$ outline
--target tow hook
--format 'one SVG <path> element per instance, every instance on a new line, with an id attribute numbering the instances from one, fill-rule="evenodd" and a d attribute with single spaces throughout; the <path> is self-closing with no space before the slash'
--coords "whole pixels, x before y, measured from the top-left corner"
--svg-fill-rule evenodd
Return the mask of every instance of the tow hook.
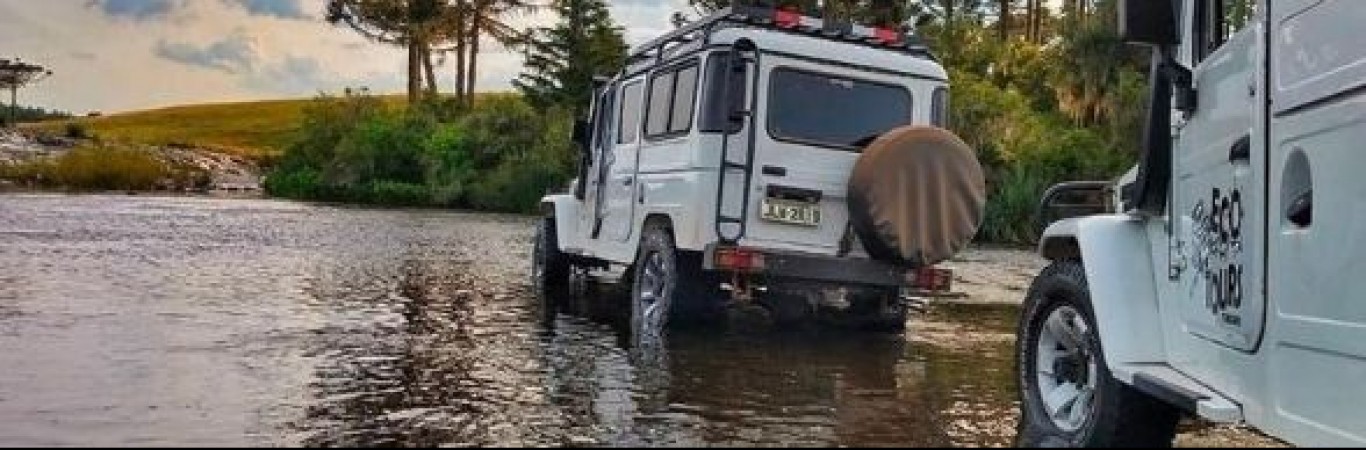
<path id="1" fill-rule="evenodd" d="M 750 281 L 748 275 L 738 272 L 732 272 L 731 277 L 730 290 L 733 303 L 742 304 L 747 304 L 754 303 L 755 298 L 753 285 Z"/>

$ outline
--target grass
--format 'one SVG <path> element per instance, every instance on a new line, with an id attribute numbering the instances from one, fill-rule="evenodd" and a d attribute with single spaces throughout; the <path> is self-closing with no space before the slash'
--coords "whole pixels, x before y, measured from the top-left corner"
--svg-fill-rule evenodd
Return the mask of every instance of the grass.
<path id="1" fill-rule="evenodd" d="M 93 135 L 105 140 L 157 145 L 183 144 L 213 149 L 225 153 L 259 159 L 281 154 L 289 144 L 303 117 L 303 110 L 313 99 L 299 99 L 250 102 L 190 105 L 132 112 L 96 118 L 82 118 L 41 123 L 33 127 L 62 135 L 70 122 L 80 124 Z M 401 96 L 387 96 L 384 101 L 400 104 L 404 101 Z"/>
<path id="2" fill-rule="evenodd" d="M 206 187 L 211 181 L 209 173 L 199 168 L 177 163 L 163 162 L 144 150 L 106 145 L 79 147 L 55 159 L 31 161 L 16 165 L 0 165 L 0 180 L 9 180 L 21 186 L 40 188 L 56 188 L 73 191 L 108 191 L 112 190 L 139 191 L 162 189 L 172 189 L 179 190 Z"/>

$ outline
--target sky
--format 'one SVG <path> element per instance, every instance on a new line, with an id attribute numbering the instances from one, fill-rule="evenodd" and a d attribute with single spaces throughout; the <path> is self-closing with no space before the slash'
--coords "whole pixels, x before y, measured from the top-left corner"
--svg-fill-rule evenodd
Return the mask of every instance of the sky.
<path id="1" fill-rule="evenodd" d="M 365 85 L 375 92 L 401 92 L 405 87 L 406 52 L 368 41 L 345 27 L 328 25 L 322 18 L 325 0 L 0 0 L 0 58 L 18 59 L 48 67 L 55 75 L 20 93 L 20 103 L 79 114 L 97 111 L 111 113 L 182 104 L 307 97 Z M 626 29 L 627 42 L 635 46 L 672 28 L 668 18 L 674 11 L 689 10 L 685 0 L 608 0 L 615 20 Z M 480 58 L 479 91 L 506 91 L 521 68 L 520 55 L 490 43 Z M 511 22 L 524 29 L 553 22 L 548 12 L 511 18 Z M 444 91 L 454 90 L 454 62 L 437 70 Z"/>

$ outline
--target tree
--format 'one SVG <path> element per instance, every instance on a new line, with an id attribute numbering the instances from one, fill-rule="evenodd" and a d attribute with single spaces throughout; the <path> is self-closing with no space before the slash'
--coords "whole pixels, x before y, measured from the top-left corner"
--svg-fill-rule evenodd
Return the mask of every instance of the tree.
<path id="1" fill-rule="evenodd" d="M 425 79 L 427 93 L 434 93 L 436 85 L 432 60 L 433 44 L 439 42 L 455 22 L 454 10 L 443 0 L 328 0 L 326 19 L 329 23 L 346 25 L 370 40 L 390 45 L 405 47 L 408 53 L 408 96 L 410 102 L 416 103 L 424 97 L 423 84 Z"/>
<path id="2" fill-rule="evenodd" d="M 513 83 L 524 95 L 531 104 L 539 108 L 564 106 L 581 115 L 585 112 L 591 100 L 594 76 L 615 73 L 623 67 L 627 49 L 621 28 L 615 25 L 603 0 L 555 0 L 552 5 L 560 20 L 552 27 L 536 29 L 522 48 L 526 58 L 525 70 Z"/>
<path id="3" fill-rule="evenodd" d="M 507 17 L 517 14 L 534 12 L 539 7 L 531 0 L 453 0 L 452 6 L 459 23 L 454 38 L 457 55 L 457 95 L 465 106 L 472 106 L 473 94 L 476 88 L 478 76 L 478 64 L 482 38 L 487 37 L 504 46 L 515 47 L 527 38 L 525 34 L 505 21 Z"/>
<path id="4" fill-rule="evenodd" d="M 10 103 L 7 109 L 7 113 L 4 123 L 10 126 L 17 126 L 19 108 L 17 104 L 17 91 L 22 88 L 52 75 L 53 72 L 43 67 L 26 63 L 20 60 L 0 59 L 0 90 L 7 90 L 10 95 Z"/>
<path id="5" fill-rule="evenodd" d="M 998 15 L 997 26 L 1000 40 L 1004 42 L 1009 40 L 1010 30 L 1012 24 L 1013 4 L 1013 0 L 998 0 Z"/>

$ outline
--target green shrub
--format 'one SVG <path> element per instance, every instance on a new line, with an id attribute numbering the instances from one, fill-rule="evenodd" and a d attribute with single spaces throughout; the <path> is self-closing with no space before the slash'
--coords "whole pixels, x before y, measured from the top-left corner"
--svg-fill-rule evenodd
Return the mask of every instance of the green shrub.
<path id="1" fill-rule="evenodd" d="M 1051 184 L 1038 174 L 1018 169 L 1012 169 L 1006 171 L 992 186 L 986 209 L 984 222 L 978 238 L 988 242 L 1021 244 L 1034 242 L 1040 230 L 1037 214 L 1037 209 L 1043 193 Z"/>
<path id="2" fill-rule="evenodd" d="M 278 197 L 302 199 L 321 199 L 325 198 L 321 174 L 315 168 L 303 167 L 292 170 L 277 170 L 270 174 L 263 182 L 263 186 L 268 194 Z"/>
<path id="3" fill-rule="evenodd" d="M 169 167 L 147 153 L 139 150 L 111 147 L 85 147 L 75 149 L 57 159 L 54 176 L 56 184 L 78 190 L 150 190 L 160 187 L 159 183 L 171 175 Z"/>
<path id="4" fill-rule="evenodd" d="M 159 160 L 148 153 L 137 149 L 106 146 L 78 147 L 55 159 L 32 161 L 22 164 L 0 168 L 0 177 L 25 186 L 68 189 L 82 191 L 170 189 L 188 187 L 208 176 L 201 169 L 190 167 L 173 167 Z"/>
<path id="5" fill-rule="evenodd" d="M 1039 100 L 1030 98 L 1011 88 L 1002 88 L 995 82 L 970 73 L 954 72 L 953 77 L 953 129 L 975 149 L 988 175 L 987 211 L 980 239 L 1000 243 L 1030 244 L 1036 241 L 1040 228 L 1035 215 L 1042 194 L 1051 185 L 1065 181 L 1088 180 L 1109 180 L 1119 175 L 1135 161 L 1134 152 L 1129 149 L 1127 136 L 1133 130 L 1083 128 L 1057 113 L 1037 110 Z"/>
<path id="6" fill-rule="evenodd" d="M 429 197 L 425 186 L 419 184 L 391 181 L 378 181 L 371 184 L 364 200 L 369 203 L 384 205 L 401 206 L 422 206 L 429 204 Z"/>
<path id="7" fill-rule="evenodd" d="M 467 192 L 476 181 L 476 172 L 472 156 L 475 150 L 473 142 L 463 128 L 458 125 L 441 125 L 423 144 L 422 163 L 425 169 L 425 176 L 432 203 L 445 206 L 463 206 Z"/>
<path id="8" fill-rule="evenodd" d="M 388 205 L 468 207 L 492 211 L 533 212 L 544 193 L 565 185 L 573 172 L 575 155 L 570 139 L 573 118 L 563 111 L 536 111 L 515 95 L 482 95 L 473 109 L 457 113 L 450 106 L 436 103 L 403 110 L 385 108 L 383 104 L 363 96 L 322 97 L 306 110 L 304 123 L 294 145 L 276 162 L 265 183 L 270 195 L 303 199 L 349 201 Z"/>
<path id="9" fill-rule="evenodd" d="M 85 124 L 77 121 L 70 121 L 65 124 L 63 128 L 63 136 L 72 139 L 88 139 L 92 137 Z"/>

